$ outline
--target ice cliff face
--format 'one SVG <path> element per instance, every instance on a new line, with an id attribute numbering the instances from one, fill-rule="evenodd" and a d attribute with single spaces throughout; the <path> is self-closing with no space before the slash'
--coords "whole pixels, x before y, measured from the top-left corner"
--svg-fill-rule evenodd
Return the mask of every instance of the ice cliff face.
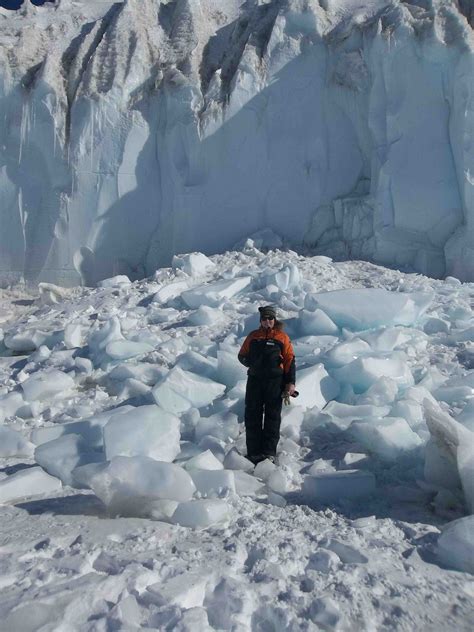
<path id="1" fill-rule="evenodd" d="M 473 15 L 470 0 L 126 0 L 122 3 L 91 3 L 75 0 L 58 0 L 57 4 L 38 7 L 28 4 L 16 13 L 0 9 L 0 279 L 48 280 L 65 284 L 87 283 L 122 272 L 138 278 L 169 262 L 173 253 L 199 250 L 208 253 L 222 251 L 261 227 L 271 227 L 291 242 L 310 245 L 315 252 L 410 267 L 433 276 L 453 275 L 474 281 L 474 112 Z"/>

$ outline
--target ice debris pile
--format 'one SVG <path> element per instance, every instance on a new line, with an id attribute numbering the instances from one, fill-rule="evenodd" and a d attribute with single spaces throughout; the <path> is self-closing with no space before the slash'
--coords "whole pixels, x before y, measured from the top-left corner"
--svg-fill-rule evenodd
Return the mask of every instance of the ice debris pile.
<path id="1" fill-rule="evenodd" d="M 473 131 L 473 17 L 471 0 L 126 0 L 122 2 L 59 0 L 36 7 L 27 0 L 18 12 L 0 10 L 0 87 L 2 126 L 0 137 L 0 279 L 91 285 L 119 273 L 138 279 L 171 262 L 174 254 L 199 250 L 208 254 L 231 248 L 245 233 L 269 226 L 294 244 L 305 244 L 335 258 L 366 259 L 412 269 L 441 278 L 447 273 L 463 280 L 474 280 Z"/>
<path id="2" fill-rule="evenodd" d="M 122 277 L 110 278 L 95 289 L 76 288 L 57 301 L 35 300 L 19 321 L 3 324 L 1 348 L 0 457 L 36 464 L 0 480 L 0 501 L 9 503 L 33 494 L 50 494 L 63 485 L 95 493 L 113 516 L 141 516 L 199 529 L 232 521 L 235 498 L 255 498 L 284 508 L 288 501 L 314 506 L 359 503 L 376 496 L 432 505 L 438 514 L 454 518 L 473 511 L 474 316 L 470 306 L 474 287 L 451 278 L 441 282 L 361 263 L 335 263 L 326 257 L 307 258 L 290 251 L 262 252 L 247 242 L 243 249 L 210 258 L 198 253 L 177 257 L 172 268 L 159 269 L 152 278 L 133 283 Z M 246 373 L 236 356 L 245 335 L 258 325 L 257 305 L 274 302 L 295 345 L 299 398 L 284 410 L 277 464 L 266 461 L 254 468 L 246 459 L 243 414 Z M 449 548 L 443 539 L 443 560 Z"/>

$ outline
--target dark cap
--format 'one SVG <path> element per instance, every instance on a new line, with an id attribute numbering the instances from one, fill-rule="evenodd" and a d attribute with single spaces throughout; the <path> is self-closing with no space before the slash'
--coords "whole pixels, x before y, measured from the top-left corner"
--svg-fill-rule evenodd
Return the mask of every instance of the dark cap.
<path id="1" fill-rule="evenodd" d="M 267 306 L 259 307 L 260 317 L 260 319 L 265 318 L 271 318 L 276 319 L 276 311 L 274 307 L 270 305 Z"/>

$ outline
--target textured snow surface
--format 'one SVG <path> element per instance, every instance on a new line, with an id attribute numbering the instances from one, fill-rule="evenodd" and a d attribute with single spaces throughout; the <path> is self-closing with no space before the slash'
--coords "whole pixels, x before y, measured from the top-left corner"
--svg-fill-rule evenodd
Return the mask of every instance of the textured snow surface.
<path id="1" fill-rule="evenodd" d="M 305 257 L 289 251 L 260 252 L 253 243 L 222 255 L 183 257 L 146 280 L 127 283 L 113 279 L 94 289 L 48 287 L 48 302 L 42 287 L 34 294 L 19 287 L 0 291 L 0 628 L 13 632 L 32 630 L 343 630 L 471 630 L 474 587 L 472 559 L 474 348 L 473 284 L 450 279 L 441 281 L 358 262 L 334 263 L 325 256 Z M 296 348 L 298 398 L 284 408 L 277 462 L 263 461 L 254 468 L 245 457 L 244 407 L 245 373 L 235 357 L 246 334 L 258 324 L 257 306 L 273 301 Z M 186 301 L 193 291 L 202 295 L 207 311 Z M 13 339 L 34 341 L 30 348 L 15 349 L 6 344 Z M 244 279 L 246 283 L 230 298 L 227 290 Z M 348 303 L 357 322 L 347 323 Z M 212 288 L 213 307 L 204 288 Z"/>
<path id="2" fill-rule="evenodd" d="M 0 225 L 0 280 L 45 280 L 63 285 L 94 284 L 107 277 L 138 279 L 172 262 L 173 256 L 198 250 L 206 254 L 221 252 L 251 235 L 250 245 L 279 247 L 283 239 L 271 237 L 274 230 L 286 241 L 341 259 L 367 259 L 440 277 L 449 274 L 464 280 L 474 280 L 473 32 L 471 0 L 135 0 L 118 3 L 58 0 L 38 8 L 26 1 L 21 11 L 0 11 Z M 202 272 L 207 262 L 202 258 L 174 260 L 187 275 Z M 45 300 L 56 300 L 57 295 L 44 287 Z M 216 303 L 212 290 L 204 304 Z M 198 299 L 189 293 L 188 304 Z"/>

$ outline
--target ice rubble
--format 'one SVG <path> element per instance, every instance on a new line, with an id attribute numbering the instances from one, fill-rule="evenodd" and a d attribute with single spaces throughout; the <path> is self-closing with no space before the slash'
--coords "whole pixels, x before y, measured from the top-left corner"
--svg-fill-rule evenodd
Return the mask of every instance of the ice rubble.
<path id="1" fill-rule="evenodd" d="M 337 2 L 206 0 L 180 3 L 175 11 L 154 0 L 128 0 L 122 3 L 59 2 L 0 15 L 2 63 L 1 90 L 3 116 L 0 183 L 1 208 L 0 269 L 2 279 L 50 280 L 63 284 L 94 283 L 110 276 L 109 289 L 123 289 L 120 279 L 144 277 L 182 252 L 218 253 L 240 241 L 243 248 L 279 248 L 284 240 L 303 242 L 330 256 L 364 258 L 439 276 L 449 273 L 464 279 L 474 279 L 472 145 L 467 141 L 472 127 L 473 34 L 457 0 L 412 3 L 395 0 L 366 1 L 342 6 Z M 187 277 L 205 272 L 203 256 L 174 260 Z"/>
<path id="2" fill-rule="evenodd" d="M 76 298 L 60 302 L 19 323 L 5 328 L 8 339 L 41 330 L 48 339 L 57 339 L 46 352 L 32 350 L 13 371 L 0 395 L 0 406 L 6 431 L 18 456 L 36 446 L 34 461 L 59 483 L 93 491 L 113 515 L 135 515 L 200 529 L 232 520 L 234 504 L 239 497 L 257 498 L 282 509 L 292 493 L 312 506 L 357 502 L 379 494 L 379 471 L 398 472 L 408 463 L 408 472 L 420 474 L 425 466 L 424 489 L 404 491 L 405 497 L 433 498 L 438 510 L 465 502 L 472 510 L 472 454 L 468 418 L 473 396 L 472 372 L 458 372 L 449 379 L 426 362 L 431 344 L 454 345 L 452 335 L 474 325 L 467 306 L 470 285 L 421 283 L 419 278 L 391 273 L 402 293 L 379 288 L 348 288 L 343 266 L 319 258 L 305 259 L 294 254 L 251 250 L 210 258 L 180 256 L 172 269 L 159 270 L 151 280 L 129 284 L 105 283 L 96 290 L 79 290 Z M 255 324 L 256 307 L 266 298 L 262 278 L 272 280 L 280 309 L 298 353 L 297 387 L 301 394 L 283 412 L 278 463 L 263 462 L 254 469 L 245 457 L 243 426 L 245 371 L 235 358 L 245 335 Z M 310 454 L 311 445 L 317 448 L 319 435 L 345 441 L 346 451 L 330 461 Z M 162 318 L 157 318 L 155 294 L 185 275 L 187 283 L 171 295 Z M 72 324 L 81 328 L 80 346 L 70 349 L 64 334 Z M 451 326 L 428 335 L 425 325 L 436 314 Z M 209 319 L 193 318 L 203 308 L 189 305 L 189 297 L 201 296 L 209 311 Z M 25 496 L 41 493 L 41 487 L 22 487 L 21 476 L 16 488 Z M 459 422 L 442 410 L 451 404 Z M 238 290 L 229 301 L 229 287 Z"/>

